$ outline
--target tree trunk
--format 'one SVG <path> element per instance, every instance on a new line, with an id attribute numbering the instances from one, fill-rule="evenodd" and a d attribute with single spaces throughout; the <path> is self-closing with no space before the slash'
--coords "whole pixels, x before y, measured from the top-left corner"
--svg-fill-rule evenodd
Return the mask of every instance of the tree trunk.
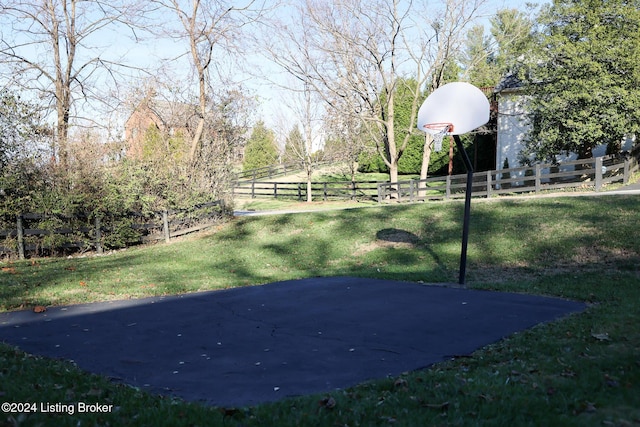
<path id="1" fill-rule="evenodd" d="M 308 163 L 307 168 L 307 196 L 306 200 L 308 203 L 312 202 L 312 169 Z"/>
<path id="2" fill-rule="evenodd" d="M 205 121 L 204 117 L 201 117 L 198 123 L 198 125 L 195 133 L 191 143 L 190 156 L 190 160 L 193 165 L 196 160 L 198 145 L 202 135 L 204 127 Z"/>
<path id="3" fill-rule="evenodd" d="M 425 141 L 424 145 L 422 162 L 420 174 L 419 193 L 419 197 L 423 197 L 426 196 L 426 182 L 422 182 L 427 179 L 429 164 L 432 151 L 432 147 L 433 137 L 425 132 Z"/>
<path id="4" fill-rule="evenodd" d="M 452 175 L 453 173 L 453 165 L 454 147 L 454 143 L 453 136 L 449 136 L 449 158 L 448 171 L 448 175 Z"/>
<path id="5" fill-rule="evenodd" d="M 392 90 L 387 95 L 388 99 L 387 106 L 387 116 L 385 119 L 385 130 L 384 128 L 386 143 L 387 141 L 386 147 L 388 154 L 388 164 L 390 176 L 390 183 L 398 183 L 398 161 L 402 154 L 403 153 L 398 151 L 395 137 L 394 114 L 394 95 Z M 395 191 L 392 191 L 391 196 L 393 198 L 399 198 L 399 194 Z M 397 190 L 397 186 L 395 189 L 391 189 Z"/>
<path id="6" fill-rule="evenodd" d="M 71 75 L 71 68 L 74 61 L 75 53 L 75 44 L 76 40 L 73 27 L 67 30 L 72 32 L 65 34 L 67 42 L 66 50 L 67 58 L 66 68 L 62 61 L 60 42 L 60 30 L 59 23 L 55 16 L 54 5 L 51 1 L 47 6 L 50 16 L 52 24 L 51 29 L 51 38 L 54 57 L 54 63 L 56 71 L 55 78 L 55 92 L 57 120 L 57 133 L 56 138 L 59 163 L 66 169 L 68 162 L 68 149 L 67 145 L 69 124 L 69 115 L 71 99 L 70 87 Z"/>
<path id="7" fill-rule="evenodd" d="M 205 71 L 206 69 L 199 61 L 196 65 L 198 74 L 199 86 L 199 111 L 200 117 L 196 131 L 191 144 L 190 157 L 191 164 L 195 164 L 197 157 L 198 146 L 202 137 L 202 135 L 205 123 L 206 111 L 206 88 Z M 195 42 L 192 41 L 192 52 L 195 61 L 198 57 Z"/>
<path id="8" fill-rule="evenodd" d="M 57 153 L 54 152 L 54 156 L 57 154 L 59 164 L 66 169 L 68 162 L 68 149 L 67 145 L 68 135 L 68 124 L 69 116 L 68 109 L 66 109 L 59 103 L 57 110 L 57 133 L 56 137 L 57 147 Z"/>
<path id="9" fill-rule="evenodd" d="M 398 181 L 398 168 L 397 161 L 395 158 L 391 160 L 393 161 L 389 167 L 390 179 L 390 183 L 397 183 Z M 397 197 L 397 193 L 393 193 L 396 195 L 392 197 L 398 198 Z"/>

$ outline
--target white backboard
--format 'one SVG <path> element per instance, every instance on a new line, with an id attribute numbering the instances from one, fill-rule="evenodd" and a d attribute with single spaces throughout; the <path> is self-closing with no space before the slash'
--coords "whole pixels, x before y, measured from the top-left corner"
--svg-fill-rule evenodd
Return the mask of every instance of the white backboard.
<path id="1" fill-rule="evenodd" d="M 458 135 L 467 133 L 483 125 L 489 121 L 490 108 L 489 101 L 482 91 L 475 86 L 465 82 L 454 82 L 443 85 L 429 95 L 420 108 L 418 114 L 417 126 L 420 130 L 434 134 L 438 133 L 439 129 L 428 129 L 425 125 L 436 123 L 449 123 L 453 124 L 453 130 L 446 133 L 448 135 Z"/>

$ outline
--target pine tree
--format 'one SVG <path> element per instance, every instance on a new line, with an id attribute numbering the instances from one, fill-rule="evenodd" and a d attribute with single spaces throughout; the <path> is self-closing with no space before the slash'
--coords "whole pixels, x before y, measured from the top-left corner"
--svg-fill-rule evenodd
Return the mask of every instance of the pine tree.
<path id="1" fill-rule="evenodd" d="M 276 145 L 274 132 L 266 127 L 264 123 L 260 121 L 255 126 L 245 148 L 243 167 L 244 171 L 277 164 L 278 154 L 278 150 Z"/>

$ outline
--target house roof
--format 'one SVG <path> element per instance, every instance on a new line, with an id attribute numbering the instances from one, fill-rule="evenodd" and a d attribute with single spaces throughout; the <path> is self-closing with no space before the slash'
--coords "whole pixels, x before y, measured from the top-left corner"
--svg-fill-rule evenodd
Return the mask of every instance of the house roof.
<path id="1" fill-rule="evenodd" d="M 513 92 L 522 90 L 524 85 L 522 81 L 513 73 L 510 73 L 503 76 L 499 83 L 495 86 L 494 91 L 496 93 Z"/>

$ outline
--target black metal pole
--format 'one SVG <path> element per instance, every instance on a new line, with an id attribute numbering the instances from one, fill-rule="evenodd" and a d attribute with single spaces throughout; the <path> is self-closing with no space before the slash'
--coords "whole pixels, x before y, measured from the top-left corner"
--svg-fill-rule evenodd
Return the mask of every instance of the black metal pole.
<path id="1" fill-rule="evenodd" d="M 473 175 L 474 172 L 473 167 L 469 158 L 458 135 L 453 135 L 454 140 L 467 169 L 467 176 L 465 200 L 464 220 L 463 225 L 462 244 L 459 275 L 459 285 L 465 285 L 466 269 L 467 249 L 469 230 L 471 199 Z"/>

